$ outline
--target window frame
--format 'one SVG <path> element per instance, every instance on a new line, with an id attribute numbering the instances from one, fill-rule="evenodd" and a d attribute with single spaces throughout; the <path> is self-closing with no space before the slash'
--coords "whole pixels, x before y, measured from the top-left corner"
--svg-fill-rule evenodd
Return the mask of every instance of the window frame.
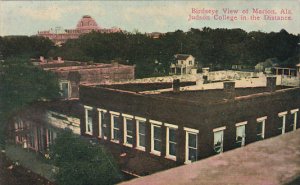
<path id="1" fill-rule="evenodd" d="M 88 114 L 89 116 L 88 112 L 91 111 L 92 113 L 93 107 L 89 106 L 84 105 L 86 106 L 84 106 L 85 112 L 85 134 L 92 135 L 93 135 L 93 118 L 92 116 L 91 130 L 90 132 L 86 131 L 88 130 L 88 123 L 89 125 L 88 118 Z"/>
<path id="2" fill-rule="evenodd" d="M 284 134 L 286 130 L 286 118 L 288 111 L 286 111 L 278 113 L 278 117 L 281 118 L 282 118 L 282 126 L 277 129 L 280 129 L 281 130 L 281 134 Z"/>
<path id="3" fill-rule="evenodd" d="M 71 85 L 70 81 L 66 80 L 60 80 L 59 83 L 59 87 L 60 91 L 63 91 L 62 84 L 67 83 L 68 85 L 68 91 L 67 98 L 64 97 L 62 93 L 61 96 L 61 97 L 67 99 L 69 99 L 71 96 Z"/>
<path id="4" fill-rule="evenodd" d="M 133 120 L 134 116 L 126 114 L 123 114 L 122 112 L 123 120 L 123 143 L 124 145 L 129 147 L 133 147 L 133 145 L 134 139 L 133 141 L 134 135 L 134 130 L 133 128 L 131 139 L 132 137 L 132 144 L 128 143 L 127 142 L 127 138 L 128 134 L 127 131 L 127 120 L 131 120 L 132 121 L 132 125 L 134 128 L 134 122 Z"/>
<path id="5" fill-rule="evenodd" d="M 98 137 L 106 140 L 107 138 L 107 136 L 104 136 L 103 131 L 104 133 L 103 128 L 102 117 L 102 113 L 104 114 L 108 112 L 107 110 L 99 108 L 97 108 L 98 114 L 98 126 L 99 132 Z M 106 127 L 105 127 L 106 129 L 108 128 Z"/>
<path id="6" fill-rule="evenodd" d="M 241 143 L 241 147 L 245 146 L 246 132 L 246 126 L 248 122 L 246 121 L 242 121 L 244 122 L 240 122 L 235 124 L 236 128 L 236 142 L 235 140 L 236 144 L 238 143 Z M 237 139 L 238 139 L 237 133 L 238 129 L 238 127 L 245 127 L 244 132 L 244 137 L 242 137 L 242 141 L 238 141 Z"/>
<path id="7" fill-rule="evenodd" d="M 293 116 L 294 114 L 293 121 L 293 130 L 294 132 L 297 128 L 297 116 L 299 109 L 298 107 L 298 109 L 294 109 L 290 111 Z"/>
<path id="8" fill-rule="evenodd" d="M 257 138 L 258 137 L 260 134 L 262 139 L 261 140 L 265 139 L 265 125 L 267 118 L 267 116 L 263 116 L 265 117 L 261 117 L 256 119 L 257 123 L 258 124 L 262 124 L 262 129 L 260 133 L 256 133 Z M 255 139 L 257 140 L 259 139 Z"/>
<path id="9" fill-rule="evenodd" d="M 139 130 L 140 124 L 142 121 L 145 125 L 145 130 L 146 128 L 146 118 L 142 118 L 142 117 L 135 116 L 136 124 L 136 149 L 138 149 L 144 151 L 145 151 L 146 145 L 146 144 L 145 142 L 145 146 L 141 146 L 140 143 L 140 134 Z M 145 131 L 145 134 L 144 135 L 146 141 L 146 129 Z"/>
<path id="10" fill-rule="evenodd" d="M 190 149 L 189 142 L 189 135 L 191 134 L 196 135 L 196 148 L 192 148 L 196 150 L 196 159 L 195 161 L 197 161 L 198 151 L 198 138 L 199 130 L 194 129 L 185 127 L 183 128 L 185 132 L 185 160 L 184 164 L 189 164 L 193 162 L 193 161 L 189 160 L 189 147 Z"/>
<path id="11" fill-rule="evenodd" d="M 149 121 L 151 125 L 151 148 L 150 153 L 152 153 L 152 154 L 160 156 L 161 155 L 161 151 L 158 151 L 154 149 L 155 147 L 154 148 L 155 143 L 154 140 L 155 142 L 154 133 L 154 127 L 160 128 L 162 132 L 162 122 L 157 121 L 153 120 L 149 120 Z M 160 142 L 162 145 L 162 138 L 160 135 Z M 161 149 L 162 151 L 162 148 Z"/>
<path id="12" fill-rule="evenodd" d="M 218 154 L 220 154 L 224 152 L 224 131 L 226 128 L 226 126 L 222 126 L 224 127 L 220 127 L 213 129 L 214 136 L 214 140 L 212 141 L 214 141 L 213 146 L 214 151 Z M 220 148 L 220 152 L 218 153 L 215 148 L 215 134 L 219 132 L 222 132 L 221 143 Z"/>
<path id="13" fill-rule="evenodd" d="M 175 155 L 171 155 L 170 152 L 170 143 L 176 144 L 175 145 L 176 147 L 178 144 L 177 138 L 176 137 L 176 142 L 172 141 L 170 141 L 170 129 L 172 129 L 176 131 L 177 133 L 178 131 L 178 126 L 176 125 L 171 124 L 167 123 L 164 123 L 164 124 L 166 128 L 166 158 L 171 159 L 176 161 L 177 150 Z"/>
<path id="14" fill-rule="evenodd" d="M 117 141 L 117 138 L 116 140 L 114 134 L 114 130 L 119 130 L 117 131 L 121 132 L 120 128 L 115 128 L 114 125 L 114 118 L 117 117 L 115 118 L 120 118 L 120 114 L 119 112 L 109 111 L 111 119 L 111 136 L 110 140 L 113 142 L 118 143 L 120 143 L 120 137 Z"/>

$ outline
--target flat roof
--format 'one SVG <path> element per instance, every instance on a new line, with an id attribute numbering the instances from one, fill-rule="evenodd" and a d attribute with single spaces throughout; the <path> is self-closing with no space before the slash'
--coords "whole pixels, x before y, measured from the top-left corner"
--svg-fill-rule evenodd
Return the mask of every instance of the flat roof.
<path id="1" fill-rule="evenodd" d="M 168 82 L 162 83 L 133 83 L 123 84 L 101 85 L 95 87 L 107 88 L 111 89 L 115 89 L 116 91 L 131 92 L 139 94 L 143 94 L 144 96 L 155 97 L 174 99 L 180 100 L 186 102 L 190 102 L 202 104 L 206 104 L 222 102 L 228 98 L 228 92 L 224 91 L 224 89 L 218 89 L 196 90 L 185 90 L 178 92 L 173 92 L 172 88 L 172 83 Z M 248 87 L 244 88 L 235 88 L 233 97 L 241 97 L 269 92 L 267 87 Z M 286 89 L 291 87 L 281 86 L 276 86 L 276 90 Z M 194 82 L 185 82 L 186 86 L 187 85 Z"/>
<path id="2" fill-rule="evenodd" d="M 189 165 L 185 165 L 147 176 L 121 183 L 121 185 L 163 185 L 167 184 L 180 185 L 191 185 L 195 184 L 208 185 L 243 184 L 243 185 L 264 184 L 272 185 L 287 184 L 296 184 L 299 182 L 300 172 L 300 129 L 275 137 L 247 145 L 244 147 L 233 150 L 199 161 L 193 163 Z"/>

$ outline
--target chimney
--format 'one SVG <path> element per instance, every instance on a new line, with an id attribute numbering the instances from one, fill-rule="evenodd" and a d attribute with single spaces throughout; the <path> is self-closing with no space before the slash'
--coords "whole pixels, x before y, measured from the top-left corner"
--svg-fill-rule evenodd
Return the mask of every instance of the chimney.
<path id="1" fill-rule="evenodd" d="M 44 63 L 45 61 L 44 56 L 40 56 L 40 62 Z"/>
<path id="2" fill-rule="evenodd" d="M 229 81 L 227 82 L 223 82 L 223 87 L 225 95 L 225 98 L 228 99 L 233 100 L 235 97 L 235 82 L 233 81 Z"/>
<path id="3" fill-rule="evenodd" d="M 175 93 L 179 93 L 180 91 L 180 80 L 178 79 L 174 79 L 173 82 L 172 87 L 173 85 L 173 92 Z"/>
<path id="4" fill-rule="evenodd" d="M 57 58 L 57 59 L 59 63 L 62 62 L 62 58 L 60 57 Z"/>
<path id="5" fill-rule="evenodd" d="M 272 77 L 267 77 L 267 82 L 266 87 L 269 92 L 274 92 L 276 89 L 276 76 Z"/>

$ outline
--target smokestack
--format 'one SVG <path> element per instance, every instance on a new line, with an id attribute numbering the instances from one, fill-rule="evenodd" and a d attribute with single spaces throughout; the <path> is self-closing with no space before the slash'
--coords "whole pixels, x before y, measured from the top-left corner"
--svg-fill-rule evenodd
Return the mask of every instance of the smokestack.
<path id="1" fill-rule="evenodd" d="M 276 78 L 278 77 L 267 77 L 267 82 L 266 87 L 269 92 L 274 92 L 276 89 Z"/>
<path id="2" fill-rule="evenodd" d="M 223 82 L 223 88 L 226 98 L 227 99 L 231 99 L 231 100 L 235 98 L 235 82 L 231 81 L 227 82 Z"/>
<path id="3" fill-rule="evenodd" d="M 175 93 L 179 93 L 180 91 L 180 80 L 178 79 L 174 79 L 173 82 L 172 86 L 173 84 L 173 92 Z"/>

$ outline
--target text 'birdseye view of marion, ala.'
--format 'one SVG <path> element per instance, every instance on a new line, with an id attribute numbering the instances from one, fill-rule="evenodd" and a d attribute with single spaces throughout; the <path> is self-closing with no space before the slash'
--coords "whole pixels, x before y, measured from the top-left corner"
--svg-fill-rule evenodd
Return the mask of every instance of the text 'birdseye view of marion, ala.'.
<path id="1" fill-rule="evenodd" d="M 300 46 L 300 5 L 298 0 L 282 1 L 202 1 L 44 1 L 0 1 L 0 185 L 110 185 L 114 184 L 129 185 L 199 185 L 289 185 L 300 184 Z"/>

